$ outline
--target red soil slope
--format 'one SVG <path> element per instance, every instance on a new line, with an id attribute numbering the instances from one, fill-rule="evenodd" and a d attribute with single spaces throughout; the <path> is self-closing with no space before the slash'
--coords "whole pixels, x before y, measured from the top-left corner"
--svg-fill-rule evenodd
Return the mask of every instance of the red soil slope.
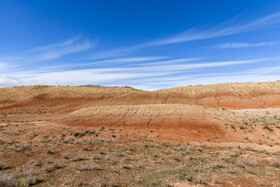
<path id="1" fill-rule="evenodd" d="M 178 130 L 180 134 L 179 138 L 183 141 L 208 139 L 214 137 L 226 140 L 231 140 L 237 137 L 233 135 L 232 129 L 227 129 L 222 122 L 216 119 L 211 115 L 212 109 L 207 109 L 199 106 L 189 105 L 167 104 L 156 104 L 154 105 L 132 105 L 110 106 L 100 106 L 81 109 L 71 113 L 60 119 L 58 123 L 67 124 L 73 126 L 105 127 L 118 128 L 132 130 L 136 130 L 160 132 L 166 137 L 174 137 Z"/>
<path id="2" fill-rule="evenodd" d="M 0 88 L 0 106 L 2 105 L 1 109 L 35 106 L 39 106 L 59 108 L 71 108 L 76 109 L 93 106 L 131 105 L 156 104 L 193 104 L 203 106 L 223 108 L 221 107 L 238 109 L 247 108 L 257 108 L 280 107 L 280 81 L 275 82 L 257 83 L 240 83 L 220 84 L 200 86 L 188 86 L 158 90 L 151 92 L 138 90 L 128 87 L 110 87 L 88 86 L 76 86 L 78 87 L 59 86 L 55 87 L 51 86 L 38 86 L 22 87 Z"/>
<path id="3" fill-rule="evenodd" d="M 211 107 L 216 107 L 221 108 L 221 107 L 238 109 L 247 108 L 259 108 L 280 107 L 280 81 L 275 82 L 253 83 L 231 83 L 221 84 L 194 86 L 186 86 L 174 88 L 158 90 L 155 92 L 168 95 L 168 99 L 166 103 L 185 103 Z"/>
<path id="4" fill-rule="evenodd" d="M 237 123 L 236 119 L 240 118 L 245 119 L 247 115 L 245 111 L 241 111 L 242 115 L 234 111 L 223 112 L 224 110 L 214 108 L 244 109 L 247 108 L 259 108 L 280 107 L 280 81 L 275 82 L 257 83 L 243 83 L 221 84 L 201 86 L 188 86 L 158 90 L 151 92 L 139 90 L 128 87 L 110 87 L 88 86 L 34 86 L 22 87 L 0 88 L 0 119 L 2 122 L 27 120 L 36 121 L 49 121 L 72 126 L 89 126 L 96 127 L 101 126 L 148 131 L 153 130 L 167 137 L 174 138 L 174 134 L 178 134 L 183 140 L 197 140 L 206 139 L 212 137 L 217 137 L 228 140 L 240 137 L 242 135 L 224 124 L 234 124 L 242 125 L 243 121 Z M 255 112 L 247 124 L 251 123 L 252 127 L 258 122 L 264 121 L 265 114 L 261 119 L 255 119 Z M 277 112 L 271 116 L 270 122 L 277 118 Z M 251 128 L 250 132 L 255 132 Z"/>

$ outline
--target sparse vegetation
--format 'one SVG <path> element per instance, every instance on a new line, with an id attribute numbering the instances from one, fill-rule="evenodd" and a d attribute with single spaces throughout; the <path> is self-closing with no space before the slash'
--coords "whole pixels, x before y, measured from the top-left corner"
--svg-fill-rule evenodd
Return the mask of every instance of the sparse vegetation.
<path id="1" fill-rule="evenodd" d="M 272 132 L 273 131 L 275 130 L 270 126 L 267 124 L 266 123 L 263 127 L 263 129 L 266 129 Z"/>
<path id="2" fill-rule="evenodd" d="M 256 159 L 261 152 L 256 151 L 253 147 L 248 146 L 241 149 L 230 147 L 218 148 L 214 148 L 210 146 L 205 146 L 207 142 L 199 142 L 198 146 L 191 143 L 182 145 L 165 142 L 156 142 L 146 139 L 138 142 L 128 141 L 123 142 L 118 140 L 112 141 L 103 139 L 101 140 L 97 139 L 93 141 L 92 136 L 86 136 L 76 139 L 74 144 L 64 143 L 65 139 L 61 139 L 60 134 L 58 139 L 52 141 L 48 141 L 46 148 L 44 143 L 36 143 L 36 146 L 32 146 L 32 151 L 44 153 L 46 157 L 39 157 L 23 164 L 26 168 L 9 180 L 14 184 L 19 184 L 23 186 L 38 184 L 49 185 L 48 178 L 50 177 L 56 181 L 60 180 L 54 174 L 59 173 L 62 175 L 70 175 L 76 171 L 80 171 L 79 176 L 85 178 L 84 184 L 90 185 L 92 180 L 96 181 L 100 184 L 116 184 L 130 186 L 141 185 L 139 186 L 160 185 L 166 185 L 171 181 L 177 182 L 184 181 L 188 181 L 194 184 L 208 184 L 211 179 L 211 175 L 219 171 L 236 177 L 241 173 L 268 176 L 262 169 L 264 166 L 262 162 Z M 271 174 L 274 174 L 274 169 L 279 169 L 279 163 L 275 160 L 270 163 L 271 169 Z M 94 177 L 100 175 L 106 176 L 110 178 L 110 182 Z M 113 130 L 105 130 L 100 133 L 100 137 L 106 134 L 110 135 Z M 120 171 L 123 173 L 118 180 L 115 177 L 114 171 Z M 215 179 L 215 183 L 223 184 L 221 180 Z M 71 185 L 79 181 L 74 178 L 74 181 L 69 183 Z M 30 153 L 22 150 L 19 154 L 25 154 Z M 68 151 L 62 151 L 66 146 Z M 16 147 L 26 147 L 22 145 Z M 8 171 L 5 169 L 0 172 Z M 37 136 L 41 136 L 39 132 Z"/>
<path id="3" fill-rule="evenodd" d="M 253 166 L 257 166 L 257 160 L 253 159 L 249 157 L 243 157 L 243 156 L 239 158 L 238 157 L 237 164 L 239 167 Z"/>
<path id="4" fill-rule="evenodd" d="M 16 187 L 16 182 L 15 175 L 10 173 L 2 173 L 0 177 L 0 187 Z"/>
<path id="5" fill-rule="evenodd" d="M 101 170 L 101 168 L 98 164 L 92 163 L 90 164 L 84 164 L 79 167 L 79 170 L 82 171 L 97 171 Z"/>
<path id="6" fill-rule="evenodd" d="M 280 168 L 280 162 L 276 160 L 273 160 L 271 166 L 276 168 Z"/>

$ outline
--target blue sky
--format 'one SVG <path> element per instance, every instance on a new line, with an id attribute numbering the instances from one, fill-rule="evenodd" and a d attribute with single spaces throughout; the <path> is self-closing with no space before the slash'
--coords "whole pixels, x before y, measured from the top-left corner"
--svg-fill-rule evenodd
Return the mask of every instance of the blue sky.
<path id="1" fill-rule="evenodd" d="M 274 0 L 180 0 L 166 0 L 156 1 L 136 0 L 132 1 L 126 0 L 79 1 L 69 0 L 31 0 L 27 1 L 11 0 L 0 0 L 0 87 L 11 86 L 44 84 L 51 85 L 77 85 L 130 86 L 141 89 L 148 90 L 187 85 L 207 84 L 231 82 L 252 82 L 280 80 L 280 0 Z"/>

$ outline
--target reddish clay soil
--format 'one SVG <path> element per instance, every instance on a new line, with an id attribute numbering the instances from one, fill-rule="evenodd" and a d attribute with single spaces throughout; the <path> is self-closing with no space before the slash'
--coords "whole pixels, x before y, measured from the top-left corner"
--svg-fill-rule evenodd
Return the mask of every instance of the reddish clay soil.
<path id="1" fill-rule="evenodd" d="M 74 137 L 81 141 L 80 135 L 73 135 L 82 131 L 89 135 L 86 141 L 97 140 L 119 142 L 122 146 L 134 142 L 137 147 L 140 141 L 167 142 L 178 145 L 190 145 L 199 151 L 207 146 L 211 147 L 220 154 L 222 149 L 229 147 L 236 149 L 245 150 L 242 154 L 247 155 L 246 151 L 255 151 L 266 152 L 277 155 L 280 150 L 280 81 L 275 82 L 255 83 L 238 83 L 179 87 L 158 90 L 150 92 L 127 87 L 74 86 L 35 86 L 0 88 L 0 146 L 2 141 L 4 147 L 0 151 L 0 155 L 5 155 L 5 163 L 12 168 L 16 168 L 20 165 L 24 165 L 30 161 L 30 154 L 14 154 L 9 146 L 18 143 L 37 143 L 40 148 L 33 148 L 40 154 L 47 149 L 44 146 L 46 142 L 52 141 L 51 147 L 55 149 L 67 149 L 67 146 L 60 145 Z M 243 177 L 232 173 L 220 174 L 230 181 L 221 180 L 219 186 L 246 186 L 246 179 L 249 187 L 272 181 L 271 186 L 277 183 L 277 178 L 280 178 L 279 172 L 275 170 L 271 180 L 264 174 Z M 166 182 L 172 186 L 206 185 L 191 179 L 182 179 L 178 177 Z M 121 181 L 119 186 L 135 186 L 130 183 L 126 185 Z M 269 159 L 272 155 L 256 159 Z M 250 165 L 240 167 L 246 171 Z M 62 153 L 57 156 L 57 160 L 61 158 Z M 45 160 L 46 154 L 39 158 Z M 251 172 L 259 172 L 257 168 Z M 153 185 L 144 181 L 143 184 Z M 22 160 L 15 162 L 21 156 Z M 231 162 L 238 162 L 237 158 Z M 264 178 L 260 183 L 260 176 Z M 61 184 L 58 180 L 54 184 Z M 261 167 L 267 166 L 265 162 Z M 179 156 L 174 151 L 175 157 Z M 7 166 L 3 170 L 9 170 Z M 91 134 L 87 131 L 95 132 Z"/>
<path id="2" fill-rule="evenodd" d="M 265 136 L 266 131 L 272 128 L 274 137 L 278 136 L 279 111 L 275 108 L 280 106 L 280 81 L 275 82 L 257 83 L 242 83 L 222 84 L 199 86 L 188 86 L 158 90 L 151 92 L 139 90 L 127 87 L 75 86 L 77 87 L 63 86 L 35 86 L 3 88 L 0 89 L 0 115 L 3 122 L 6 120 L 17 121 L 25 120 L 32 121 L 46 121 L 63 125 L 75 126 L 96 127 L 104 126 L 132 130 L 152 131 L 160 134 L 161 139 L 166 138 L 169 142 L 170 138 L 182 142 L 186 142 L 212 139 L 230 141 L 237 139 L 244 139 L 258 130 L 258 135 L 252 135 L 255 141 L 268 140 Z M 173 133 L 177 134 L 175 139 Z M 266 130 L 259 132 L 263 128 Z"/>
<path id="3" fill-rule="evenodd" d="M 1 95 L 0 103 L 2 106 L 1 110 L 10 108 L 43 106 L 53 108 L 59 108 L 64 109 L 64 107 L 68 108 L 77 109 L 92 106 L 132 105 L 159 104 L 191 104 L 210 107 L 221 108 L 223 107 L 236 109 L 251 108 L 264 108 L 279 107 L 280 105 L 279 97 L 280 91 L 280 81 L 275 82 L 255 83 L 233 83 L 197 86 L 187 86 L 172 88 L 158 90 L 151 92 L 138 90 L 128 87 L 110 87 L 88 86 L 75 86 L 77 87 L 63 86 L 54 87 L 52 86 L 37 86 L 23 87 L 1 88 L 0 97 Z"/>

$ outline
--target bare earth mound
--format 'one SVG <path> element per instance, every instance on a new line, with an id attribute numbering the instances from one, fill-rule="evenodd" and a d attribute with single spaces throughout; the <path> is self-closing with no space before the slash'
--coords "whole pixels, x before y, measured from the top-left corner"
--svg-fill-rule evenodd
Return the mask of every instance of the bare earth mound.
<path id="1" fill-rule="evenodd" d="M 63 124 L 67 124 L 73 126 L 83 126 L 98 127 L 102 126 L 135 130 L 144 130 L 157 132 L 161 132 L 164 137 L 174 138 L 174 134 L 179 131 L 180 135 L 176 139 L 183 140 L 196 141 L 213 137 L 225 139 L 233 139 L 232 132 L 227 130 L 223 123 L 211 116 L 211 109 L 206 109 L 199 106 L 171 104 L 156 104 L 154 105 L 132 105 L 110 106 L 102 106 L 86 108 L 78 110 L 67 115 L 60 120 Z"/>

